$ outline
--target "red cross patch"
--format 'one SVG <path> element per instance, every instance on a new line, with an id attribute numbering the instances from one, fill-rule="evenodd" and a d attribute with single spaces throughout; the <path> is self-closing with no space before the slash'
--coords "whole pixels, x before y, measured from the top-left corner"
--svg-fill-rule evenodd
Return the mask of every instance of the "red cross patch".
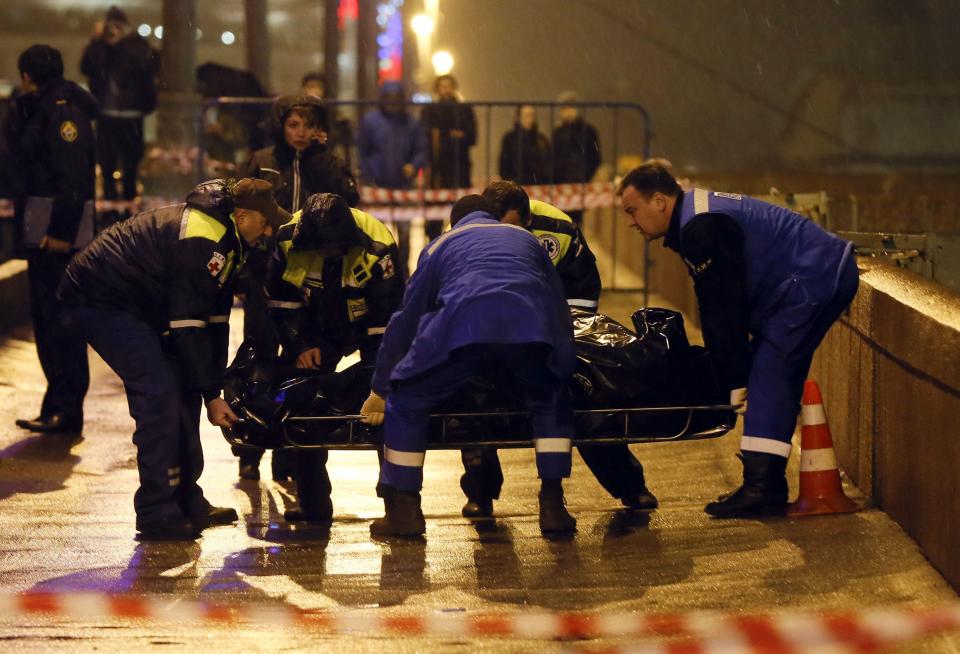
<path id="1" fill-rule="evenodd" d="M 208 270 L 213 277 L 218 276 L 223 269 L 226 259 L 220 252 L 214 252 L 213 255 L 207 265 Z"/>

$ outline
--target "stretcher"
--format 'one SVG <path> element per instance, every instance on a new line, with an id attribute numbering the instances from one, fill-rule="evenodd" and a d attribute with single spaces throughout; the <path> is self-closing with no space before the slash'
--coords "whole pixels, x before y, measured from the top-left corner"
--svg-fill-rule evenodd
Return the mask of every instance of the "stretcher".
<path id="1" fill-rule="evenodd" d="M 680 314 L 663 309 L 641 309 L 633 314 L 634 331 L 601 314 L 572 311 L 578 358 L 577 369 L 571 382 L 575 420 L 575 445 L 698 440 L 722 436 L 735 425 L 736 414 L 721 389 L 708 354 L 701 348 L 688 344 Z M 228 371 L 224 395 L 241 420 L 223 434 L 228 442 L 237 447 L 323 449 L 376 449 L 382 442 L 382 430 L 364 424 L 357 412 L 369 392 L 372 369 L 358 364 L 338 373 L 322 373 L 264 365 L 254 346 L 243 346 Z M 530 416 L 505 387 L 504 380 L 493 377 L 474 380 L 454 398 L 437 407 L 428 427 L 428 449 L 452 449 L 485 447 L 508 448 L 533 447 Z"/>
<path id="2" fill-rule="evenodd" d="M 698 440 L 722 436 L 734 427 L 736 416 L 731 405 L 705 405 L 700 406 L 643 407 L 574 410 L 575 420 L 578 427 L 574 445 L 587 445 Z M 304 415 L 291 412 L 280 414 L 271 425 L 241 406 L 238 424 L 223 432 L 230 445 L 242 447 L 291 447 L 301 449 L 336 449 L 340 450 L 377 449 L 382 443 L 381 430 L 364 424 L 360 415 Z M 522 423 L 529 423 L 529 414 L 521 411 L 511 412 L 432 413 L 428 449 L 457 449 L 477 447 L 512 448 L 533 447 L 532 437 Z M 659 425 L 659 429 L 638 431 L 636 418 L 655 418 L 647 423 Z M 582 435 L 582 427 L 598 419 L 609 426 L 604 429 L 591 428 L 589 434 Z M 250 437 L 256 429 L 274 432 L 277 437 L 266 440 Z M 474 425 L 469 429 L 476 437 L 470 438 L 457 433 L 466 419 Z M 504 421 L 514 427 L 514 431 L 503 431 Z M 486 429 L 477 425 L 478 421 L 488 422 Z"/>

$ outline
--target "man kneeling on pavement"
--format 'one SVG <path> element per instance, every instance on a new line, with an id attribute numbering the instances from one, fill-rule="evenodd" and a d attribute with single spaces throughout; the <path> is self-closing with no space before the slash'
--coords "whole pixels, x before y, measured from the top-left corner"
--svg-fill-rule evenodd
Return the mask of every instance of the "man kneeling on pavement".
<path id="1" fill-rule="evenodd" d="M 462 218 L 452 229 L 427 246 L 407 286 L 399 309 L 389 320 L 377 358 L 371 393 L 360 412 L 369 424 L 385 424 L 381 482 L 388 491 L 385 516 L 370 525 L 372 536 L 417 536 L 426 532 L 420 496 L 430 410 L 465 386 L 472 377 L 493 369 L 512 381 L 531 414 L 538 472 L 541 479 L 539 523 L 543 533 L 572 532 L 577 524 L 564 505 L 562 479 L 569 476 L 571 467 L 571 442 L 574 430 L 572 402 L 568 385 L 575 363 L 572 323 L 558 271 L 536 237 L 521 227 L 505 224 L 489 212 L 475 211 Z"/>
<path id="2" fill-rule="evenodd" d="M 137 531 L 143 540 L 194 540 L 205 527 L 234 523 L 239 517 L 234 509 L 211 506 L 198 483 L 203 467 L 199 425 L 202 398 L 211 424 L 228 428 L 238 419 L 220 394 L 226 364 L 233 282 L 249 251 L 269 229 L 284 223 L 271 192 L 271 184 L 261 180 L 243 179 L 234 184 L 219 179 L 197 186 L 184 203 L 145 212 L 110 227 L 74 258 L 66 269 L 58 291 L 64 323 L 82 337 L 122 379 L 135 426 L 134 436 L 140 484 L 134 498 Z"/>

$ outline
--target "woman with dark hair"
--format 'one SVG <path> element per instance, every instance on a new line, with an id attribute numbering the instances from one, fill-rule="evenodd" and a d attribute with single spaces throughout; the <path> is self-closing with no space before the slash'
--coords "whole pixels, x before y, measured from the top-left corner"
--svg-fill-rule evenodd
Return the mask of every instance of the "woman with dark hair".
<path id="1" fill-rule="evenodd" d="M 240 176 L 263 179 L 271 183 L 277 204 L 291 214 L 300 210 L 309 196 L 318 193 L 334 193 L 344 198 L 350 206 L 357 206 L 359 195 L 356 182 L 346 165 L 326 149 L 327 111 L 318 97 L 304 96 L 281 96 L 274 104 L 271 117 L 274 145 L 255 152 L 239 172 Z M 265 287 L 269 254 L 274 243 L 269 242 L 249 255 L 237 287 L 244 297 L 244 338 L 255 340 L 259 350 L 274 356 L 279 345 L 269 317 Z M 242 478 L 259 479 L 258 465 L 264 451 L 252 448 L 235 448 L 234 452 L 240 459 L 239 473 Z M 272 462 L 272 475 L 275 480 L 282 480 L 292 476 L 292 464 L 276 449 Z"/>
<path id="2" fill-rule="evenodd" d="M 536 109 L 531 105 L 520 105 L 517 109 L 514 129 L 503 136 L 499 163 L 499 174 L 502 179 L 516 182 L 522 185 L 551 183 L 551 164 L 550 143 L 545 135 L 538 129 Z"/>

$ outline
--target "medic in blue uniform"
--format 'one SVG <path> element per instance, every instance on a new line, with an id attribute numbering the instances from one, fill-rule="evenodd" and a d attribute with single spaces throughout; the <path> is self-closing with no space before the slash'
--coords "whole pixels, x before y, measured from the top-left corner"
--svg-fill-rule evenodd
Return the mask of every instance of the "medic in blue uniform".
<path id="1" fill-rule="evenodd" d="M 786 508 L 788 489 L 785 474 L 803 386 L 815 350 L 831 326 L 856 295 L 859 277 L 852 244 L 831 234 L 796 212 L 744 196 L 696 189 L 683 194 L 672 174 L 658 162 L 649 162 L 632 170 L 620 183 L 621 202 L 633 225 L 649 241 L 665 237 L 664 246 L 677 251 L 688 267 L 697 295 L 705 344 L 713 356 L 719 376 L 731 393 L 731 402 L 745 415 L 742 440 L 743 486 L 707 505 L 706 512 L 717 518 L 754 517 L 779 514 Z"/>
<path id="2" fill-rule="evenodd" d="M 371 533 L 376 536 L 413 536 L 425 533 L 425 522 L 419 505 L 430 409 L 462 388 L 473 376 L 495 369 L 513 381 L 532 415 L 537 467 L 542 483 L 540 494 L 540 527 L 543 532 L 573 532 L 576 523 L 564 506 L 561 479 L 570 475 L 573 415 L 568 383 L 576 363 L 572 327 L 562 285 L 554 266 L 536 237 L 520 227 L 503 224 L 491 214 L 478 211 L 466 215 L 453 229 L 431 243 L 421 256 L 416 271 L 408 283 L 401 306 L 389 321 L 378 355 L 371 394 L 360 411 L 372 425 L 385 420 L 385 443 L 381 482 L 394 490 L 384 518 L 372 522 Z"/>

